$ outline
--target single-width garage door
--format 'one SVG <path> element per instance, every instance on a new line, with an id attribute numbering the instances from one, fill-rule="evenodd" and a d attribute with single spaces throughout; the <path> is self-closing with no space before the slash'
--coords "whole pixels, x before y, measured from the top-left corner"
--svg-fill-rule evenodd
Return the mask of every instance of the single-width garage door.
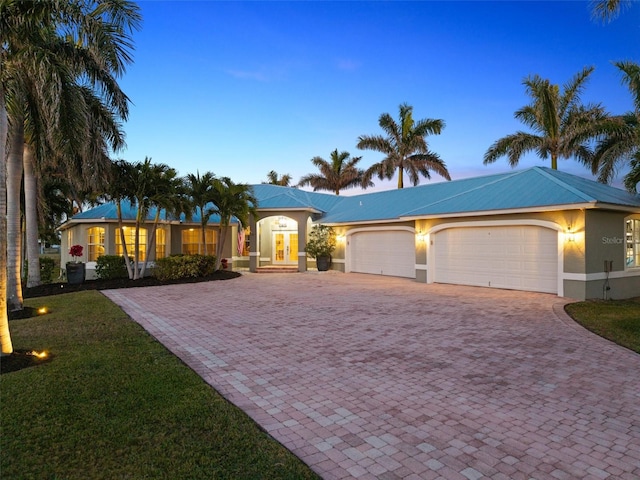
<path id="1" fill-rule="evenodd" d="M 435 255 L 431 257 L 434 263 L 434 281 L 436 282 L 544 292 L 557 293 L 558 257 L 557 231 L 537 226 L 498 226 L 496 227 L 473 227 L 444 229 L 432 236 Z"/>
<path id="2" fill-rule="evenodd" d="M 358 232 L 348 236 L 348 259 L 351 271 L 355 272 L 415 278 L 415 235 L 409 231 L 375 231 L 373 232 Z"/>

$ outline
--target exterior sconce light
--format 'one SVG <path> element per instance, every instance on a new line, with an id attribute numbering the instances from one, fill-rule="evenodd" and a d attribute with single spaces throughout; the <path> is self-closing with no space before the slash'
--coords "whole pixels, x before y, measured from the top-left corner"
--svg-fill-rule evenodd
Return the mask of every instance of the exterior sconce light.
<path id="1" fill-rule="evenodd" d="M 281 215 L 278 219 L 278 226 L 281 228 L 286 228 L 287 226 L 287 221 L 286 217 L 282 216 Z"/>
<path id="2" fill-rule="evenodd" d="M 424 232 L 420 231 L 421 232 L 417 232 L 416 236 L 418 241 L 423 242 L 427 241 L 426 240 L 426 235 Z"/>
<path id="3" fill-rule="evenodd" d="M 575 232 L 573 231 L 571 226 L 570 225 L 567 229 L 567 230 L 565 233 L 565 240 L 568 242 L 575 242 Z"/>
<path id="4" fill-rule="evenodd" d="M 344 242 L 346 238 L 346 235 L 344 234 L 340 234 L 336 236 L 336 239 L 340 242 Z"/>

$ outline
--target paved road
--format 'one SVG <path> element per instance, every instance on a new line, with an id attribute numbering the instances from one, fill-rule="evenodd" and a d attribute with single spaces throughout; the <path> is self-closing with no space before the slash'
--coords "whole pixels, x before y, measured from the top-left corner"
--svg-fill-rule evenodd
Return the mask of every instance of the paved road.
<path id="1" fill-rule="evenodd" d="M 302 459 L 325 479 L 366 479 L 640 479 L 640 356 L 591 334 L 571 322 L 562 309 L 566 301 L 552 295 L 460 286 L 419 284 L 407 279 L 351 274 L 309 272 L 302 274 L 249 274 L 227 281 L 103 292 L 214 387 L 258 422 L 263 428 Z"/>

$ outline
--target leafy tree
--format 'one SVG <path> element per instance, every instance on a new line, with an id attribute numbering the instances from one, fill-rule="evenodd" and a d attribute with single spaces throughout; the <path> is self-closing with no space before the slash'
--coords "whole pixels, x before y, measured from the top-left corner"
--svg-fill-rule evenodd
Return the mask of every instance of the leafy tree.
<path id="1" fill-rule="evenodd" d="M 604 136 L 599 140 L 592 163 L 592 172 L 597 175 L 600 182 L 609 183 L 613 178 L 618 167 L 628 162 L 632 169 L 625 178 L 625 187 L 631 192 L 635 192 L 638 181 L 638 171 L 640 164 L 640 64 L 628 61 L 615 63 L 623 75 L 622 80 L 628 87 L 633 98 L 633 110 L 612 119 L 611 126 Z"/>
<path id="2" fill-rule="evenodd" d="M 561 92 L 559 86 L 536 75 L 526 78 L 523 83 L 532 102 L 515 112 L 515 117 L 531 129 L 533 133 L 520 131 L 497 140 L 487 151 L 484 156 L 484 165 L 492 163 L 502 156 L 507 156 L 510 167 L 517 166 L 521 157 L 526 153 L 534 151 L 543 159 L 551 158 L 551 169 L 557 169 L 558 158 L 568 159 L 574 157 L 585 165 L 591 165 L 593 153 L 588 143 L 605 131 L 610 124 L 610 118 L 601 105 L 582 105 L 580 97 L 588 77 L 594 69 L 586 67 L 566 84 Z"/>
<path id="3" fill-rule="evenodd" d="M 213 187 L 211 199 L 213 206 L 210 211 L 220 216 L 220 221 L 218 229 L 218 239 L 216 251 L 216 270 L 220 269 L 225 242 L 229 229 L 232 218 L 238 219 L 242 225 L 249 225 L 249 216 L 257 217 L 257 209 L 258 203 L 253 193 L 251 186 L 246 184 L 236 184 L 227 177 L 217 178 L 212 180 Z"/>
<path id="4" fill-rule="evenodd" d="M 217 212 L 211 205 L 215 194 L 214 189 L 216 188 L 214 185 L 215 175 L 211 172 L 207 172 L 201 176 L 198 171 L 196 174 L 188 174 L 184 180 L 184 185 L 185 193 L 190 200 L 191 208 L 185 212 L 189 217 L 192 209 L 200 213 L 201 238 L 199 244 L 199 254 L 207 255 L 206 246 L 206 226 L 212 215 Z"/>
<path id="5" fill-rule="evenodd" d="M 287 174 L 281 176 L 272 169 L 267 175 L 268 181 L 263 183 L 274 185 L 289 187 L 292 179 L 291 175 Z"/>
<path id="6" fill-rule="evenodd" d="M 331 161 L 329 162 L 318 156 L 311 159 L 311 162 L 319 169 L 320 173 L 314 174 L 309 174 L 301 178 L 298 185 L 302 187 L 308 185 L 312 186 L 315 191 L 321 190 L 332 191 L 338 196 L 341 190 L 357 186 L 365 188 L 374 184 L 364 179 L 365 172 L 356 166 L 362 157 L 351 157 L 348 151 L 339 152 L 336 148 L 330 155 Z"/>
<path id="7" fill-rule="evenodd" d="M 425 137 L 431 134 L 440 134 L 445 125 L 444 121 L 440 119 L 422 119 L 417 122 L 413 121 L 413 107 L 405 103 L 399 106 L 399 123 L 396 123 L 389 113 L 384 113 L 379 118 L 379 125 L 384 131 L 386 135 L 360 136 L 356 148 L 376 151 L 386 155 L 382 161 L 371 166 L 365 173 L 363 182 L 368 183 L 375 173 L 379 179 L 391 179 L 397 170 L 398 176 L 398 188 L 403 188 L 404 184 L 403 179 L 405 171 L 414 186 L 418 184 L 421 176 L 430 179 L 430 171 L 434 171 L 449 181 L 450 176 L 444 161 L 435 153 L 429 150 Z"/>

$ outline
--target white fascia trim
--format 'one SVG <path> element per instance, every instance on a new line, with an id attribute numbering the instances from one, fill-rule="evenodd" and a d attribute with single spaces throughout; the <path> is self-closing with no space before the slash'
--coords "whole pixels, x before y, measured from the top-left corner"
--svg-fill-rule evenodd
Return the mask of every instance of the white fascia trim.
<path id="1" fill-rule="evenodd" d="M 415 228 L 407 226 L 380 226 L 378 227 L 364 227 L 352 229 L 346 232 L 347 237 L 352 235 L 356 233 L 368 232 L 399 231 L 406 231 L 415 234 Z"/>
<path id="2" fill-rule="evenodd" d="M 589 281 L 593 281 L 606 280 L 608 275 L 604 272 L 599 272 L 595 273 L 582 274 L 574 273 L 563 273 L 563 280 L 580 281 L 585 282 Z M 640 276 L 640 269 L 632 269 L 624 271 L 613 271 L 609 273 L 608 277 L 609 279 L 628 278 L 633 277 Z"/>
<path id="3" fill-rule="evenodd" d="M 337 227 L 356 225 L 373 225 L 386 224 L 403 223 L 411 220 L 412 219 L 400 218 L 390 218 L 392 219 L 376 220 L 362 220 L 358 221 L 338 222 L 331 222 L 325 223 L 320 219 L 312 223 L 320 224 Z"/>
<path id="4" fill-rule="evenodd" d="M 581 204 L 572 204 L 544 207 L 538 207 L 511 209 L 465 212 L 456 212 L 444 214 L 433 214 L 399 217 L 403 220 L 438 219 L 443 218 L 474 217 L 510 214 L 531 213 L 541 213 L 553 211 L 557 211 L 581 209 L 589 209 L 597 207 L 594 203 L 583 203 Z"/>
<path id="5" fill-rule="evenodd" d="M 522 218 L 524 219 L 498 220 L 493 220 L 473 221 L 461 223 L 450 223 L 438 224 L 425 232 L 429 235 L 445 229 L 454 228 L 486 227 L 499 226 L 538 226 L 548 228 L 559 232 L 563 232 L 563 227 L 556 223 L 550 221 Z"/>

